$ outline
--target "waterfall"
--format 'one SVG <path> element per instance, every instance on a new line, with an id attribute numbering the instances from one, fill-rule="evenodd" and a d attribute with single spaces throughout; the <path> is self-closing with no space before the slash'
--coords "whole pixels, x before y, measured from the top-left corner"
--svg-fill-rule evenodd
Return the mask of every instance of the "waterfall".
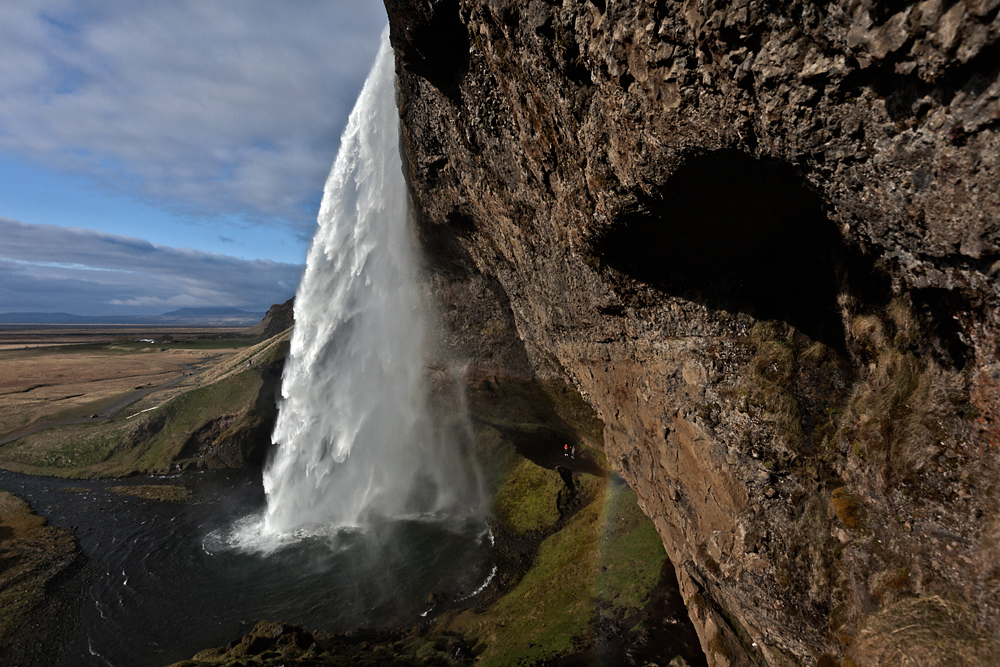
<path id="1" fill-rule="evenodd" d="M 264 534 L 286 534 L 317 529 L 362 526 L 371 518 L 466 512 L 482 498 L 466 457 L 447 428 L 435 423 L 428 410 L 428 388 L 424 347 L 429 309 L 418 283 L 418 262 L 400 156 L 393 56 L 386 30 L 377 59 L 352 112 L 326 186 L 307 265 L 295 302 L 295 324 L 283 379 L 278 420 L 272 439 L 278 447 L 264 474 L 267 507 L 262 528 Z"/>

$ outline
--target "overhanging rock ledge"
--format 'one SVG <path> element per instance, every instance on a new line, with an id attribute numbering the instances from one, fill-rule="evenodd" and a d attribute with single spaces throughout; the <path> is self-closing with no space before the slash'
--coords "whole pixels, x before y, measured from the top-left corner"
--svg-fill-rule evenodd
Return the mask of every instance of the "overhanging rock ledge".
<path id="1" fill-rule="evenodd" d="M 1000 632 L 1000 515 L 997 500 L 1000 429 L 1000 0 L 899 2 L 841 1 L 624 2 L 611 0 L 386 0 L 397 61 L 403 148 L 433 286 L 444 302 L 447 345 L 468 356 L 473 381 L 564 383 L 580 393 L 603 421 L 603 433 L 579 428 L 629 482 L 662 536 L 711 664 L 897 664 L 904 654 L 934 665 L 958 655 L 969 664 L 987 664 Z"/>

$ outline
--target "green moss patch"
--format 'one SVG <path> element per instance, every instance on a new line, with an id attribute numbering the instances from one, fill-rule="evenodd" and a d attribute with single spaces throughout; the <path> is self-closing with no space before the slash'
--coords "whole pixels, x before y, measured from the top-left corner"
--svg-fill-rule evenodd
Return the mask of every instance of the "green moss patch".
<path id="1" fill-rule="evenodd" d="M 592 592 L 599 532 L 599 508 L 594 503 L 577 514 L 564 529 L 543 542 L 532 566 L 518 585 L 485 613 L 467 612 L 456 619 L 452 627 L 476 638 L 483 649 L 480 660 L 483 667 L 513 665 L 522 662 L 529 663 L 571 652 L 577 640 L 582 640 L 594 613 Z"/>
<path id="2" fill-rule="evenodd" d="M 519 458 L 519 462 L 515 463 L 494 497 L 493 513 L 505 531 L 512 535 L 521 536 L 534 532 L 548 530 L 555 526 L 560 517 L 558 504 L 560 492 L 566 487 L 557 471 L 543 468 L 526 459 Z"/>
<path id="3" fill-rule="evenodd" d="M 636 611 L 642 608 L 659 579 L 661 569 L 666 557 L 663 543 L 652 522 L 642 512 L 638 506 L 634 492 L 623 485 L 608 491 L 604 511 L 604 533 L 601 543 L 600 566 L 597 571 L 595 592 L 598 599 L 609 602 L 626 611 Z"/>
<path id="4" fill-rule="evenodd" d="M 623 485 L 611 485 L 594 477 L 599 486 L 595 499 L 566 523 L 565 527 L 542 542 L 532 566 L 517 585 L 484 613 L 465 611 L 448 624 L 447 629 L 459 631 L 477 645 L 478 660 L 484 667 L 526 664 L 573 653 L 594 645 L 593 630 L 599 614 L 620 617 L 643 606 L 656 584 L 666 554 L 651 522 L 641 514 L 633 492 Z"/>
<path id="5" fill-rule="evenodd" d="M 177 485 L 130 485 L 112 487 L 108 490 L 120 495 L 129 496 L 150 500 L 175 503 L 184 502 L 190 499 L 192 494 L 190 490 L 185 487 Z"/>

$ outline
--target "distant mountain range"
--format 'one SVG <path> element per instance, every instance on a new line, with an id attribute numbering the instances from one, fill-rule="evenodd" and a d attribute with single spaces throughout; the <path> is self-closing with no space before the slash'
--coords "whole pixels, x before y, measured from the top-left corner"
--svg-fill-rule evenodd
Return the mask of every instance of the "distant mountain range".
<path id="1" fill-rule="evenodd" d="M 208 326 L 252 326 L 263 320 L 264 312 L 249 312 L 234 308 L 209 308 L 183 308 L 156 316 L 83 316 L 66 313 L 0 313 L 0 324 L 28 324 L 51 325 L 59 324 L 80 325 L 185 325 Z"/>

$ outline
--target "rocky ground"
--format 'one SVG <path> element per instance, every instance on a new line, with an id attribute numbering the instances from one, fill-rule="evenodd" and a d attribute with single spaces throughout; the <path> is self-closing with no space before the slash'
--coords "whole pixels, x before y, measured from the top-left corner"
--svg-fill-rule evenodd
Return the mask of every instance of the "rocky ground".
<path id="1" fill-rule="evenodd" d="M 6 665 L 52 664 L 60 658 L 61 637 L 78 622 L 79 606 L 82 602 L 84 557 L 80 552 L 71 531 L 48 526 L 45 520 L 32 512 L 24 501 L 7 492 L 0 492 L 0 662 Z"/>

